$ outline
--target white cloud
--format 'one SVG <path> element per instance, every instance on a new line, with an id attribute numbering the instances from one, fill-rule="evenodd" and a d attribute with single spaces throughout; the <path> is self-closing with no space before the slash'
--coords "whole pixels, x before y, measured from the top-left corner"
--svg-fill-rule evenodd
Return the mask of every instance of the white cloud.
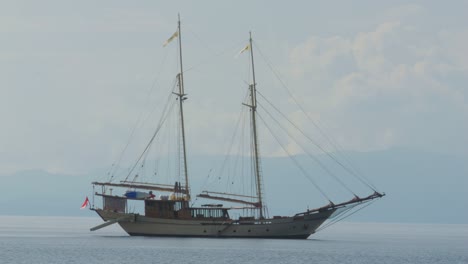
<path id="1" fill-rule="evenodd" d="M 312 73 L 320 79 L 321 74 L 325 73 L 329 70 L 333 63 L 342 56 L 345 56 L 349 54 L 351 47 L 350 41 L 338 36 L 335 36 L 328 38 L 310 37 L 308 40 L 292 49 L 290 53 L 290 61 L 292 65 L 291 73 L 297 78 L 304 76 L 304 74 L 310 74 Z"/>
<path id="2" fill-rule="evenodd" d="M 0 132 L 0 171 L 35 168 L 71 172 L 109 165 L 120 153 L 140 112 L 160 107 L 177 70 L 177 62 L 163 59 L 176 56 L 176 46 L 168 47 L 162 51 L 158 47 L 175 29 L 175 16 L 178 6 L 141 3 L 97 3 L 93 1 L 72 4 L 59 1 L 32 2 L 23 5 L 13 4 L 0 8 L 0 73 L 0 118 L 2 125 Z M 285 81 L 312 117 L 347 150 L 368 150 L 399 146 L 421 146 L 436 151 L 451 151 L 466 153 L 462 146 L 467 144 L 467 121 L 468 31 L 465 17 L 457 17 L 460 23 L 446 27 L 436 24 L 453 14 L 424 5 L 405 5 L 383 10 L 379 8 L 363 9 L 358 18 L 353 12 L 330 13 L 317 17 L 299 10 L 296 17 L 288 19 L 274 19 L 284 12 L 279 9 L 271 10 L 274 15 L 269 21 L 255 11 L 240 22 L 242 27 L 253 26 L 260 47 L 275 61 L 289 60 L 276 66 L 291 77 Z M 226 58 L 218 58 L 211 68 L 196 68 L 185 75 L 189 97 L 187 104 L 187 126 L 190 154 L 216 154 L 225 153 L 246 87 L 242 80 L 246 76 L 234 70 L 243 60 L 233 60 L 234 51 Z M 243 44 L 245 34 L 240 35 L 238 12 L 224 12 L 222 16 L 215 12 L 206 17 L 205 7 L 189 3 L 187 14 L 197 19 L 193 31 L 203 31 L 199 37 L 184 26 L 184 57 L 188 66 L 213 59 L 205 51 L 224 50 L 237 42 Z M 297 113 L 286 93 L 275 93 L 272 75 L 267 75 L 257 66 L 259 88 L 273 102 L 278 102 L 284 112 L 327 148 L 326 141 L 306 118 Z M 129 157 L 138 152 L 154 128 L 157 118 L 151 115 L 148 126 L 139 128 L 134 149 L 130 150 Z M 280 155 L 281 149 L 269 135 L 262 135 L 262 155 Z M 290 140 L 283 143 L 293 154 L 302 152 Z M 150 97 L 147 92 L 154 82 L 155 74 L 161 83 Z M 262 40 L 262 31 L 272 31 L 267 40 Z M 234 5 L 226 9 L 243 9 L 242 5 Z M 286 58 L 281 58 L 285 50 L 290 50 Z M 203 44 L 197 44 L 196 38 L 203 38 Z M 257 56 L 256 64 L 261 64 L 261 57 Z M 220 41 L 226 47 L 216 47 Z M 310 3 L 304 2 L 304 11 Z"/>
<path id="3" fill-rule="evenodd" d="M 359 33 L 352 42 L 352 52 L 359 70 L 374 74 L 384 70 L 387 62 L 383 50 L 393 43 L 392 38 L 396 37 L 394 33 L 400 26 L 400 22 L 387 22 L 378 26 L 376 30 L 372 32 Z"/>
<path id="4" fill-rule="evenodd" d="M 467 72 L 465 56 L 468 50 L 464 31 L 441 33 L 434 42 L 432 34 L 428 35 L 424 26 L 405 25 L 397 21 L 380 23 L 373 31 L 359 33 L 347 38 L 338 36 L 326 37 L 311 37 L 291 50 L 290 61 L 293 66 L 292 77 L 297 78 L 305 78 L 318 88 L 312 92 L 322 94 L 320 103 L 322 115 L 334 119 L 335 122 L 342 123 L 339 133 L 349 137 L 338 137 L 345 148 L 357 150 L 368 150 L 402 146 L 410 146 L 423 147 L 435 151 L 442 149 L 446 152 L 448 147 L 429 143 L 440 139 L 434 139 L 442 135 L 429 131 L 438 128 L 438 123 L 428 123 L 423 119 L 433 115 L 433 110 L 467 119 L 468 113 L 465 99 L 467 94 L 466 88 L 460 91 L 460 87 L 449 78 L 453 76 L 466 81 Z M 444 119 L 433 122 L 442 122 L 449 129 L 461 130 L 466 132 L 468 128 L 466 124 L 448 123 Z M 466 153 L 463 149 L 457 146 L 455 141 L 449 145 L 455 148 L 457 153 Z M 322 73 L 323 69 L 329 72 L 318 78 L 307 78 L 307 76 Z M 337 70 L 341 62 L 347 65 L 348 72 Z M 461 132 L 457 135 L 466 142 L 466 136 Z M 353 57 L 351 64 L 346 58 Z M 414 13 L 419 9 L 412 6 Z M 314 98 L 309 93 L 307 98 Z M 339 110 L 346 114 L 338 114 Z M 311 125 L 309 131 L 314 129 Z"/>

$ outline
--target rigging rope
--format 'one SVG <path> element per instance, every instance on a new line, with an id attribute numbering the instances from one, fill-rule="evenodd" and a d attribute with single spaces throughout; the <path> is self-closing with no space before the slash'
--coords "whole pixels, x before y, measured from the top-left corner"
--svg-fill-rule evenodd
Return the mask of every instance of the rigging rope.
<path id="1" fill-rule="evenodd" d="M 240 113 L 236 122 L 236 123 L 233 135 L 232 135 L 228 149 L 227 154 L 224 159 L 220 169 L 220 173 L 222 174 L 229 158 L 234 144 L 234 140 L 237 134 L 237 132 L 239 129 L 241 119 L 243 119 L 245 112 L 241 110 L 241 113 Z"/>
<path id="2" fill-rule="evenodd" d="M 244 44 L 244 40 L 243 40 L 236 43 L 228 48 L 216 53 L 211 57 L 206 59 L 199 63 L 188 67 L 184 70 L 184 73 L 199 67 L 200 66 L 206 64 L 212 60 L 229 52 L 231 52 L 238 48 L 243 42 Z M 187 26 L 187 31 L 193 34 L 203 45 L 205 47 L 210 51 L 214 50 L 210 44 L 209 44 L 201 38 L 193 31 L 188 27 Z"/>
<path id="3" fill-rule="evenodd" d="M 133 138 L 135 132 L 137 128 L 140 123 L 143 116 L 144 111 L 141 111 L 135 123 L 125 146 L 119 156 L 116 162 L 113 163 L 110 170 L 109 169 L 108 175 L 112 175 L 111 176 L 107 182 L 111 182 L 115 175 L 122 159 Z M 144 109 L 148 106 L 151 96 L 153 93 L 154 89 L 158 86 L 159 86 L 158 81 L 158 79 L 163 69 L 162 65 L 164 65 L 168 54 L 169 53 L 165 52 L 163 58 L 159 67 L 160 68 L 153 81 L 151 87 L 148 92 L 146 96 L 147 99 L 143 108 Z M 144 119 L 143 124 L 147 119 L 148 117 Z"/>
<path id="4" fill-rule="evenodd" d="M 312 159 L 328 174 L 334 178 L 338 183 L 353 195 L 355 196 L 357 195 L 333 173 L 316 157 L 302 147 L 292 136 L 289 131 L 282 126 L 281 125 L 278 120 L 277 120 L 264 108 L 262 104 L 258 102 L 258 104 L 270 117 L 270 118 L 274 120 L 277 124 L 296 144 L 300 148 Z"/>
<path id="5" fill-rule="evenodd" d="M 294 96 L 290 90 L 283 81 L 280 77 L 278 73 L 273 67 L 267 58 L 263 54 L 254 42 L 254 44 L 256 49 L 267 64 L 270 69 L 281 84 L 282 87 L 286 90 L 289 95 L 307 118 L 317 129 L 324 138 L 328 141 L 330 145 L 332 145 L 336 152 L 344 156 L 346 161 L 346 156 L 339 148 L 337 143 L 329 137 L 326 134 L 314 120 L 310 116 Z M 377 188 L 371 183 L 372 182 L 363 175 L 359 176 L 358 174 L 346 167 L 346 168 L 342 167 L 361 182 L 372 190 L 377 192 Z M 325 154 L 329 155 L 330 153 L 324 150 L 322 150 Z M 349 160 L 349 158 L 347 163 L 352 164 Z M 341 162 L 339 166 L 344 166 Z M 332 159 L 336 161 L 336 158 L 332 158 Z"/>
<path id="6" fill-rule="evenodd" d="M 268 125 L 266 123 L 264 119 L 257 112 L 257 115 L 264 124 L 264 125 L 270 133 L 275 139 L 285 152 L 288 156 L 296 165 L 307 179 L 309 179 L 314 186 L 329 202 L 333 204 L 331 200 L 326 194 L 318 185 L 308 174 L 306 171 L 295 158 L 295 157 L 290 154 L 288 150 L 284 147 Z"/>
<path id="7" fill-rule="evenodd" d="M 317 229 L 315 232 L 316 233 L 337 223 L 349 217 L 363 209 L 369 206 L 376 201 L 374 200 L 372 200 L 368 202 L 365 205 L 353 212 L 347 215 L 346 216 L 346 213 L 351 211 L 356 205 L 343 212 L 342 214 L 345 214 L 340 218 L 332 221 Z"/>
<path id="8" fill-rule="evenodd" d="M 363 180 L 351 170 L 336 158 L 332 153 L 328 152 L 319 144 L 312 139 L 312 138 L 305 134 L 306 133 L 295 124 L 283 113 L 275 106 L 264 96 L 259 92 L 257 91 L 258 94 L 275 110 L 284 118 L 296 129 L 305 137 L 311 142 L 325 154 L 328 156 L 340 166 L 345 170 L 352 175 L 357 179 L 363 184 L 371 189 L 371 190 L 376 191 L 371 185 L 367 183 Z"/>
<path id="9" fill-rule="evenodd" d="M 167 114 L 172 110 L 167 111 L 168 109 L 169 104 L 171 100 L 167 100 L 166 104 L 163 111 L 163 114 L 159 123 L 152 137 L 139 157 L 133 166 L 130 170 L 126 178 L 125 177 L 125 181 L 127 181 L 129 177 L 140 161 L 141 159 L 145 154 L 147 150 L 148 150 L 156 136 L 160 130 L 162 126 L 166 120 L 168 116 Z M 172 109 L 175 105 L 175 103 L 173 103 L 170 109 Z M 175 82 L 173 87 L 172 91 L 175 87 Z M 170 94 L 169 97 L 170 99 L 170 96 L 173 94 Z"/>

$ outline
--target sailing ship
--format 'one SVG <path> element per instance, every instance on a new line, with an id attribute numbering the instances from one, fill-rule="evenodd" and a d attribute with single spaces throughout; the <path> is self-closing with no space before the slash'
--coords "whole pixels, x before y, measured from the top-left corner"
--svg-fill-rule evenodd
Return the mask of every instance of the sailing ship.
<path id="1" fill-rule="evenodd" d="M 251 132 L 251 150 L 252 170 L 254 178 L 254 195 L 250 196 L 220 192 L 213 192 L 205 191 L 197 195 L 197 199 L 212 199 L 242 206 L 234 206 L 226 207 L 222 204 L 205 204 L 198 206 L 193 206 L 187 164 L 186 137 L 185 133 L 183 104 L 187 96 L 184 89 L 184 74 L 182 59 L 181 23 L 179 15 L 177 31 L 166 41 L 165 45 L 174 39 L 178 38 L 178 48 L 180 63 L 180 71 L 177 75 L 176 79 L 178 90 L 173 92 L 178 102 L 178 109 L 181 140 L 181 169 L 183 176 L 183 181 L 175 181 L 174 185 L 152 183 L 126 179 L 118 182 L 110 180 L 92 182 L 93 188 L 92 209 L 106 222 L 90 229 L 92 231 L 117 223 L 128 235 L 136 236 L 212 237 L 259 238 L 273 238 L 306 239 L 328 220 L 358 205 L 363 205 L 386 194 L 375 191 L 366 197 L 354 196 L 351 200 L 339 203 L 330 202 L 322 207 L 314 209 L 308 209 L 290 216 L 277 216 L 269 217 L 264 199 L 263 181 L 258 147 L 257 110 L 257 94 L 254 64 L 254 57 L 251 32 L 248 45 L 242 50 L 250 52 L 250 58 L 252 82 L 249 86 L 248 102 L 243 104 L 249 109 Z M 144 212 L 140 213 L 131 210 L 128 205 L 129 200 L 144 203 Z M 249 214 L 235 217 L 231 216 L 232 210 L 241 210 Z M 94 196 L 102 197 L 102 208 L 94 205 Z M 113 188 L 121 188 L 127 191 L 122 195 L 116 195 L 112 193 Z M 157 197 L 153 192 L 168 193 Z M 101 191 L 95 191 L 96 187 L 100 187 Z M 148 148 L 149 144 L 140 158 L 144 155 Z"/>

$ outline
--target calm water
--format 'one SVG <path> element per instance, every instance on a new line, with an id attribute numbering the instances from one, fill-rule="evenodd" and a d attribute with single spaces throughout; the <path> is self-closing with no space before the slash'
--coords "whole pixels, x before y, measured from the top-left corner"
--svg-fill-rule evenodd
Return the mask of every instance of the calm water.
<path id="1" fill-rule="evenodd" d="M 340 223 L 318 233 L 307 240 L 230 239 L 163 238 L 129 237 L 116 225 L 94 232 L 89 232 L 89 228 L 102 222 L 97 218 L 47 217 L 22 217 L 0 216 L 0 263 L 98 263 L 102 264 L 129 263 L 290 263 L 373 263 L 468 263 L 468 225 L 435 225 Z"/>

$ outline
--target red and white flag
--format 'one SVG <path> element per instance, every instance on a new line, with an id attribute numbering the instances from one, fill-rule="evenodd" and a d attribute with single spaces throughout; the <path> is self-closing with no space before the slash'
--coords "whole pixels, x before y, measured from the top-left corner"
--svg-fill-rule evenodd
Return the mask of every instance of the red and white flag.
<path id="1" fill-rule="evenodd" d="M 84 202 L 81 207 L 81 209 L 85 209 L 89 204 L 89 200 L 87 196 Z"/>

